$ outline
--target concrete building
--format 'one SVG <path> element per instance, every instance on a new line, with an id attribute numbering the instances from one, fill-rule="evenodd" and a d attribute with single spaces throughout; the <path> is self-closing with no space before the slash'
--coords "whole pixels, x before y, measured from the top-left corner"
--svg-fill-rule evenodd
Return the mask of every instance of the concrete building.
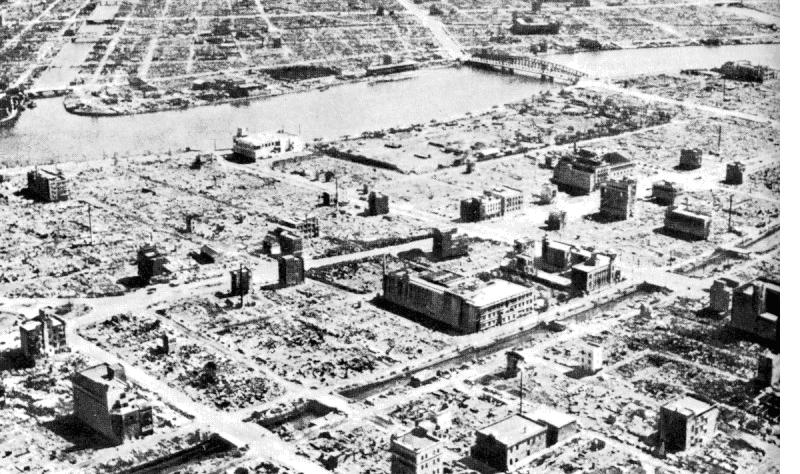
<path id="1" fill-rule="evenodd" d="M 592 374 L 597 372 L 603 368 L 604 361 L 603 354 L 603 346 L 593 342 L 587 342 L 580 350 L 580 358 L 581 368 L 584 372 Z"/>
<path id="2" fill-rule="evenodd" d="M 518 14 L 514 11 L 512 21 L 511 33 L 517 35 L 554 35 L 559 33 L 561 23 L 551 20 L 539 20 L 534 18 L 530 18 L 526 16 L 517 16 Z"/>
<path id="3" fill-rule="evenodd" d="M 51 171 L 38 168 L 27 173 L 27 188 L 29 193 L 37 199 L 43 202 L 52 202 L 65 201 L 69 199 L 69 190 L 67 185 L 67 181 L 61 171 Z"/>
<path id="4" fill-rule="evenodd" d="M 294 254 L 303 251 L 303 238 L 295 233 L 286 230 L 282 228 L 279 228 L 274 231 L 282 255 Z"/>
<path id="5" fill-rule="evenodd" d="M 291 229 L 306 238 L 312 238 L 319 237 L 320 233 L 319 220 L 317 217 L 307 217 L 302 219 L 282 221 L 281 224 Z"/>
<path id="6" fill-rule="evenodd" d="M 20 339 L 21 351 L 26 359 L 31 360 L 63 350 L 66 346 L 66 324 L 64 320 L 56 315 L 54 308 L 50 307 L 40 308 L 38 315 L 33 318 L 26 321 L 20 325 Z"/>
<path id="7" fill-rule="evenodd" d="M 248 294 L 250 290 L 251 280 L 251 270 L 248 268 L 241 268 L 236 270 L 230 271 L 231 283 L 230 296 L 242 296 Z"/>
<path id="8" fill-rule="evenodd" d="M 713 403 L 694 395 L 690 395 L 661 406 L 658 426 L 659 440 L 666 451 L 682 451 L 703 444 L 712 438 L 715 431 L 719 410 Z"/>
<path id="9" fill-rule="evenodd" d="M 780 292 L 780 281 L 763 278 L 751 281 L 736 288 L 733 294 L 730 325 L 734 328 L 750 334 L 774 344 L 779 344 Z"/>
<path id="10" fill-rule="evenodd" d="M 621 272 L 616 266 L 616 254 L 610 254 L 594 253 L 587 261 L 573 266 L 571 275 L 572 287 L 572 292 L 578 294 L 591 293 L 618 282 L 621 280 Z"/>
<path id="11" fill-rule="evenodd" d="M 505 215 L 507 213 L 517 211 L 523 208 L 524 202 L 522 191 L 514 188 L 506 187 L 484 191 L 482 196 L 462 200 L 460 204 L 460 216 L 462 222 L 475 222 Z"/>
<path id="12" fill-rule="evenodd" d="M 767 351 L 759 357 L 757 373 L 756 378 L 756 382 L 765 387 L 771 387 L 775 388 L 779 387 L 780 381 L 780 355 Z"/>
<path id="13" fill-rule="evenodd" d="M 390 444 L 391 460 L 391 474 L 443 474 L 443 469 L 442 453 L 444 449 L 441 441 L 428 433 L 425 429 L 417 427 L 411 431 L 401 436 L 392 436 Z"/>
<path id="14" fill-rule="evenodd" d="M 389 213 L 389 197 L 383 194 L 379 193 L 371 192 L 368 197 L 368 215 L 375 216 Z"/>
<path id="15" fill-rule="evenodd" d="M 618 153 L 608 153 L 600 157 L 590 151 L 582 149 L 572 156 L 560 159 L 554 170 L 553 182 L 565 190 L 575 194 L 588 194 L 594 191 L 602 184 L 612 179 L 620 179 L 629 175 L 635 168 L 635 163 Z"/>
<path id="16" fill-rule="evenodd" d="M 545 426 L 547 430 L 546 445 L 548 447 L 563 441 L 578 433 L 577 421 L 575 417 L 561 412 L 548 407 L 541 407 L 528 416 L 538 423 Z"/>
<path id="17" fill-rule="evenodd" d="M 76 418 L 114 443 L 121 444 L 126 440 L 153 434 L 153 418 L 151 406 L 144 400 L 136 396 L 127 382 L 124 369 L 121 365 L 112 365 L 104 363 L 76 373 L 72 376 L 74 412 Z"/>
<path id="18" fill-rule="evenodd" d="M 476 440 L 471 449 L 471 457 L 499 471 L 512 471 L 528 465 L 535 458 L 536 454 L 547 446 L 547 428 L 530 417 L 522 414 L 516 414 L 476 431 Z"/>
<path id="19" fill-rule="evenodd" d="M 534 311 L 534 293 L 532 289 L 500 279 L 485 282 L 447 271 L 435 271 L 413 272 L 402 270 L 386 274 L 383 279 L 383 298 L 388 302 L 418 313 L 465 333 L 473 333 L 510 322 L 530 314 Z"/>
<path id="20" fill-rule="evenodd" d="M 500 187 L 485 191 L 486 195 L 500 199 L 501 205 L 501 215 L 502 215 L 521 210 L 524 206 L 524 201 L 523 192 L 519 189 L 514 188 L 507 186 Z"/>
<path id="21" fill-rule="evenodd" d="M 200 257 L 204 260 L 210 262 L 214 262 L 222 256 L 221 252 L 212 247 L 208 245 L 202 245 L 200 251 Z"/>
<path id="22" fill-rule="evenodd" d="M 685 170 L 693 170 L 698 169 L 702 166 L 702 162 L 703 152 L 699 149 L 696 148 L 692 149 L 682 149 L 681 151 L 679 163 L 678 168 Z"/>
<path id="23" fill-rule="evenodd" d="M 506 368 L 504 374 L 506 378 L 512 378 L 517 376 L 525 363 L 525 359 L 522 355 L 515 351 L 508 351 L 506 354 L 506 361 L 507 359 Z"/>
<path id="24" fill-rule="evenodd" d="M 294 255 L 282 256 L 279 260 L 279 286 L 283 288 L 301 284 L 304 282 L 304 261 L 302 255 L 298 253 Z"/>
<path id="25" fill-rule="evenodd" d="M 634 216 L 636 197 L 637 183 L 634 179 L 624 178 L 620 180 L 613 179 L 602 184 L 600 190 L 600 213 L 605 219 L 624 220 Z"/>
<path id="26" fill-rule="evenodd" d="M 169 260 L 163 255 L 162 251 L 155 246 L 151 245 L 145 245 L 138 250 L 137 257 L 137 261 L 138 275 L 144 282 L 149 283 L 152 278 L 158 276 L 163 275 L 168 273 L 167 265 Z"/>
<path id="27" fill-rule="evenodd" d="M 694 238 L 706 240 L 710 236 L 711 220 L 711 216 L 707 214 L 691 211 L 685 208 L 677 206 L 671 206 L 665 211 L 664 228 L 668 231 Z"/>
<path id="28" fill-rule="evenodd" d="M 720 67 L 719 71 L 725 79 L 754 82 L 762 82 L 767 79 L 771 79 L 776 77 L 775 71 L 764 66 L 754 65 L 748 61 L 743 60 L 739 61 L 730 61 L 725 63 Z"/>
<path id="29" fill-rule="evenodd" d="M 665 181 L 658 181 L 653 184 L 652 189 L 652 196 L 653 200 L 662 205 L 673 205 L 682 192 L 682 188 L 673 182 Z"/>
<path id="30" fill-rule="evenodd" d="M 433 244 L 432 251 L 434 259 L 439 260 L 444 260 L 452 258 L 457 258 L 469 255 L 469 245 L 465 240 L 456 237 L 457 228 L 453 228 L 446 231 L 442 231 L 438 228 L 433 230 Z"/>
<path id="31" fill-rule="evenodd" d="M 566 225 L 566 211 L 551 211 L 546 222 L 547 230 L 558 231 L 564 229 Z"/>
<path id="32" fill-rule="evenodd" d="M 301 138 L 295 135 L 283 132 L 275 133 L 269 133 L 251 134 L 244 128 L 239 128 L 236 134 L 233 138 L 233 153 L 251 160 L 261 159 L 301 150 L 304 145 Z"/>
<path id="33" fill-rule="evenodd" d="M 715 280 L 710 288 L 709 303 L 709 308 L 713 311 L 719 313 L 726 313 L 730 310 L 733 299 L 733 291 L 742 284 L 739 281 L 731 278 L 721 278 L 716 280 Z"/>
<path id="34" fill-rule="evenodd" d="M 736 162 L 727 164 L 726 169 L 726 176 L 725 180 L 726 184 L 739 185 L 743 184 L 744 180 L 745 172 L 746 168 L 744 164 L 738 161 Z"/>

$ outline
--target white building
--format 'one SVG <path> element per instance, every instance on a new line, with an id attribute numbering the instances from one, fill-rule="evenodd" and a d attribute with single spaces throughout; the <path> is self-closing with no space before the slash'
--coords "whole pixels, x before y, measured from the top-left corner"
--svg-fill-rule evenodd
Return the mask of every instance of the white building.
<path id="1" fill-rule="evenodd" d="M 580 356 L 581 368 L 586 371 L 592 373 L 599 371 L 603 366 L 603 347 L 595 343 L 589 342 L 580 350 Z"/>
<path id="2" fill-rule="evenodd" d="M 233 138 L 233 151 L 234 153 L 253 160 L 260 159 L 291 152 L 302 150 L 304 144 L 301 138 L 296 135 L 283 132 L 273 133 L 269 133 L 249 134 L 246 128 L 239 128 L 236 134 Z"/>

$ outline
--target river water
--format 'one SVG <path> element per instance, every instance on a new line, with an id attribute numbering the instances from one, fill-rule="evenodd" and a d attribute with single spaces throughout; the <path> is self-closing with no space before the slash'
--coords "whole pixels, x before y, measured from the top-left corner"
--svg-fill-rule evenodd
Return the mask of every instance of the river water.
<path id="1" fill-rule="evenodd" d="M 299 132 L 308 140 L 315 138 L 330 138 L 372 130 L 453 117 L 471 111 L 483 111 L 495 105 L 516 101 L 555 86 L 520 76 L 507 76 L 463 67 L 417 71 L 411 80 L 374 84 L 360 83 L 338 86 L 327 90 L 294 94 L 242 104 L 225 104 L 149 114 L 114 117 L 86 117 L 69 114 L 64 109 L 60 98 L 38 100 L 36 108 L 24 112 L 13 128 L 0 129 L 0 165 L 10 166 L 57 161 L 90 160 L 117 153 L 121 156 L 186 148 L 207 149 L 229 147 L 232 135 L 237 127 L 246 127 L 254 131 L 270 131 L 282 128 L 292 132 Z M 674 72 L 687 68 L 713 67 L 729 60 L 745 59 L 774 67 L 779 67 L 779 45 L 749 45 L 710 48 L 694 47 L 611 51 L 548 57 L 552 60 L 586 72 L 593 76 L 614 77 L 634 74 Z"/>

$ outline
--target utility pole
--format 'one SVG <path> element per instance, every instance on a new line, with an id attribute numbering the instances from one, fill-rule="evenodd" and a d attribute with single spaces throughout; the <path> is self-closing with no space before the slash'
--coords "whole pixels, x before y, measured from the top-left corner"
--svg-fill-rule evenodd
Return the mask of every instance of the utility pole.
<path id="1" fill-rule="evenodd" d="M 718 156 L 722 157 L 721 156 L 721 141 L 722 131 L 722 127 L 720 124 L 718 127 L 718 131 L 717 150 Z"/>
<path id="2" fill-rule="evenodd" d="M 524 371 L 524 367 L 520 367 L 520 376 L 519 397 L 519 414 L 521 415 L 523 411 L 523 383 Z"/>
<path id="3" fill-rule="evenodd" d="M 242 288 L 242 281 L 243 271 L 242 264 L 240 261 L 239 276 L 239 284 L 240 308 L 243 308 L 243 302 L 244 288 Z"/>
<path id="4" fill-rule="evenodd" d="M 729 208 L 728 227 L 728 231 L 731 232 L 733 231 L 732 220 L 732 213 L 733 199 L 733 195 L 730 195 L 729 200 Z"/>
<path id="5" fill-rule="evenodd" d="M 88 211 L 89 224 L 90 238 L 90 245 L 93 246 L 93 236 L 92 215 L 92 209 L 91 204 L 87 203 Z"/>
<path id="6" fill-rule="evenodd" d="M 339 212 L 339 192 L 338 179 L 338 175 L 334 175 L 335 181 L 335 192 L 336 212 L 336 217 L 338 220 Z"/>

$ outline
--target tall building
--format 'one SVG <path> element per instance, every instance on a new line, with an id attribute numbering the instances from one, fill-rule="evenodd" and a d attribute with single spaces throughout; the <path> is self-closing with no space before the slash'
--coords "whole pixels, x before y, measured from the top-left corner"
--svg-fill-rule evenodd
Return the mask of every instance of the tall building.
<path id="1" fill-rule="evenodd" d="M 153 434 L 153 418 L 151 406 L 143 399 L 137 396 L 128 384 L 123 366 L 104 363 L 78 372 L 72 376 L 74 412 L 76 417 L 85 424 L 104 436 L 115 444 L 121 444 L 126 440 Z"/>
<path id="2" fill-rule="evenodd" d="M 568 191 L 577 194 L 588 194 L 594 191 L 602 184 L 611 179 L 620 179 L 629 175 L 635 167 L 635 163 L 618 153 L 608 153 L 600 157 L 590 151 L 581 149 L 576 154 L 560 159 L 554 170 L 553 182 Z"/>
<path id="3" fill-rule="evenodd" d="M 679 167 L 680 169 L 689 170 L 693 170 L 698 169 L 702 166 L 702 162 L 703 152 L 699 149 L 696 148 L 692 149 L 682 149 L 680 154 Z"/>
<path id="4" fill-rule="evenodd" d="M 231 296 L 242 296 L 249 293 L 251 281 L 251 272 L 249 268 L 241 268 L 236 270 L 230 271 L 231 283 L 231 288 L 230 292 Z"/>
<path id="5" fill-rule="evenodd" d="M 279 287 L 287 287 L 302 284 L 304 281 L 304 261 L 302 255 L 298 253 L 298 254 L 279 257 Z"/>
<path id="6" fill-rule="evenodd" d="M 712 311 L 719 313 L 726 313 L 730 310 L 733 299 L 733 293 L 736 288 L 740 286 L 740 282 L 737 280 L 729 278 L 721 278 L 713 281 L 709 294 L 709 306 Z"/>
<path id="7" fill-rule="evenodd" d="M 779 329 L 780 307 L 780 281 L 761 278 L 749 282 L 740 286 L 734 290 L 731 311 L 731 318 L 730 323 L 732 327 L 748 333 L 777 345 L 780 338 Z"/>
<path id="8" fill-rule="evenodd" d="M 728 184 L 739 185 L 743 184 L 744 180 L 745 171 L 746 167 L 743 163 L 737 161 L 737 162 L 727 164 L 726 169 L 726 177 L 725 182 Z"/>
<path id="9" fill-rule="evenodd" d="M 383 279 L 383 298 L 391 303 L 420 314 L 430 319 L 447 325 L 464 333 L 473 333 L 510 322 L 534 312 L 534 293 L 532 289 L 501 279 L 485 282 L 447 271 L 412 272 L 404 270 L 386 274 Z"/>
<path id="10" fill-rule="evenodd" d="M 661 406 L 658 427 L 659 441 L 667 451 L 682 451 L 705 443 L 711 438 L 716 430 L 716 424 L 719 413 L 719 409 L 712 403 L 695 395 L 690 395 Z"/>
<path id="11" fill-rule="evenodd" d="M 427 432 L 424 428 L 418 427 L 413 430 L 399 437 L 392 436 L 390 445 L 391 459 L 391 474 L 443 474 L 442 453 L 444 449 L 441 441 Z"/>
<path id="12" fill-rule="evenodd" d="M 137 261 L 138 275 L 143 281 L 148 282 L 154 277 L 168 273 L 167 265 L 169 260 L 163 255 L 162 251 L 155 246 L 151 245 L 145 245 L 138 250 L 137 257 Z"/>
<path id="13" fill-rule="evenodd" d="M 303 238 L 299 235 L 281 228 L 277 228 L 275 232 L 280 250 L 282 255 L 292 254 L 303 251 Z"/>
<path id="14" fill-rule="evenodd" d="M 66 324 L 64 320 L 55 315 L 55 310 L 51 307 L 40 308 L 38 315 L 20 325 L 20 332 L 21 350 L 25 358 L 32 360 L 61 350 L 66 347 Z"/>
<path id="15" fill-rule="evenodd" d="M 551 211 L 546 222 L 547 230 L 558 231 L 564 229 L 566 225 L 566 211 Z"/>
<path id="16" fill-rule="evenodd" d="M 375 216 L 389 213 L 389 197 L 385 195 L 380 193 L 375 193 L 373 190 L 368 196 L 368 215 Z"/>
<path id="17" fill-rule="evenodd" d="M 691 211 L 685 208 L 675 206 L 671 206 L 665 211 L 664 227 L 666 230 L 693 238 L 706 240 L 709 236 L 711 227 L 711 216 L 707 214 Z"/>
<path id="18" fill-rule="evenodd" d="M 611 180 L 601 185 L 600 194 L 600 214 L 607 219 L 624 220 L 634 216 L 636 197 L 637 182 L 634 179 L 624 178 L 620 180 Z"/>
<path id="19" fill-rule="evenodd" d="M 27 187 L 29 192 L 40 201 L 47 202 L 51 202 L 64 201 L 69 199 L 69 191 L 65 177 L 61 171 L 51 171 L 38 168 L 27 173 Z"/>
<path id="20" fill-rule="evenodd" d="M 603 368 L 603 347 L 595 342 L 588 342 L 581 348 L 579 352 L 581 367 L 586 373 L 595 373 Z"/>
<path id="21" fill-rule="evenodd" d="M 469 254 L 469 246 L 467 242 L 456 237 L 457 228 L 444 231 L 437 228 L 433 230 L 433 245 L 432 249 L 433 257 L 438 260 L 442 260 L 461 257 Z"/>
<path id="22" fill-rule="evenodd" d="M 547 427 L 528 416 L 520 414 L 516 414 L 476 431 L 476 440 L 471 449 L 471 457 L 499 471 L 512 471 L 527 465 L 535 458 L 536 454 L 547 446 Z"/>

